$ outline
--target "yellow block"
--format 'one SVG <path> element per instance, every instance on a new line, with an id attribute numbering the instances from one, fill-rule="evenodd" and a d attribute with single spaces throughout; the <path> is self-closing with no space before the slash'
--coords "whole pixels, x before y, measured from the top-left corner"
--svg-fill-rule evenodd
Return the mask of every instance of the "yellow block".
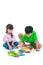
<path id="1" fill-rule="evenodd" d="M 8 56 L 12 56 L 12 53 L 9 53 Z"/>
<path id="2" fill-rule="evenodd" d="M 30 48 L 26 47 L 25 50 L 30 51 Z"/>

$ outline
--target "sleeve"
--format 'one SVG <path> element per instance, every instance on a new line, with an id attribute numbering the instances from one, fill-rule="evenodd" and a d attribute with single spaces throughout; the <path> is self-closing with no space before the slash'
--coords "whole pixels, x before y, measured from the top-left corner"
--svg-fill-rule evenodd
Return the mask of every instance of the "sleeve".
<path id="1" fill-rule="evenodd" d="M 24 35 L 21 39 L 21 43 L 22 41 L 24 44 L 25 40 L 25 36 Z"/>
<path id="2" fill-rule="evenodd" d="M 8 39 L 7 35 L 5 35 L 3 39 L 3 40 L 5 43 Z"/>
<path id="3" fill-rule="evenodd" d="M 38 39 L 36 32 L 34 34 L 34 39 L 33 37 L 34 40 L 34 44 Z"/>

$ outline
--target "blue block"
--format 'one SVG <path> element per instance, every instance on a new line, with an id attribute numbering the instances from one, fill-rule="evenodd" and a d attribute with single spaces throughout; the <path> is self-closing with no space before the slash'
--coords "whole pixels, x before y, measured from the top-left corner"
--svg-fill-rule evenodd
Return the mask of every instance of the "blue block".
<path id="1" fill-rule="evenodd" d="M 25 54 L 20 54 L 20 56 L 25 56 Z"/>

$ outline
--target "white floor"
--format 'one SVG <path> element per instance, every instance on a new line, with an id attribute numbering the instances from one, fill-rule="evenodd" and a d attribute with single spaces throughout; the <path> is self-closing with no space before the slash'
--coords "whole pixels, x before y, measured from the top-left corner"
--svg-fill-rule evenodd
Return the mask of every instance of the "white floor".
<path id="1" fill-rule="evenodd" d="M 39 52 L 33 51 L 30 53 L 25 54 L 25 56 L 21 56 L 16 58 L 17 57 L 12 57 L 7 55 L 7 52 L 10 50 L 6 50 L 2 47 L 0 50 L 0 63 L 1 65 L 5 64 L 6 65 L 6 64 L 13 65 L 11 64 L 15 65 L 13 64 L 18 65 L 27 65 L 25 64 L 33 65 L 31 64 L 36 65 L 41 65 L 42 64 L 43 65 L 43 47 Z M 1 49 L 2 49 L 2 50 L 1 51 Z"/>

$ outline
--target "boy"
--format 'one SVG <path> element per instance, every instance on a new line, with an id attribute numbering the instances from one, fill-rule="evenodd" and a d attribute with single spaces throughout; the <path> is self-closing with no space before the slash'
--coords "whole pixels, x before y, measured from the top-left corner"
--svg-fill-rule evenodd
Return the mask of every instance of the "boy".
<path id="1" fill-rule="evenodd" d="M 31 43 L 30 44 L 31 46 L 35 46 L 33 47 L 37 49 L 36 50 L 40 49 L 41 47 L 41 45 L 38 41 L 37 35 L 35 31 L 34 31 L 32 26 L 26 26 L 25 29 L 25 34 L 23 35 L 24 34 L 20 34 L 18 35 L 21 41 L 20 42 L 20 47 L 23 48 L 21 47 L 26 46 L 25 42 Z"/>

